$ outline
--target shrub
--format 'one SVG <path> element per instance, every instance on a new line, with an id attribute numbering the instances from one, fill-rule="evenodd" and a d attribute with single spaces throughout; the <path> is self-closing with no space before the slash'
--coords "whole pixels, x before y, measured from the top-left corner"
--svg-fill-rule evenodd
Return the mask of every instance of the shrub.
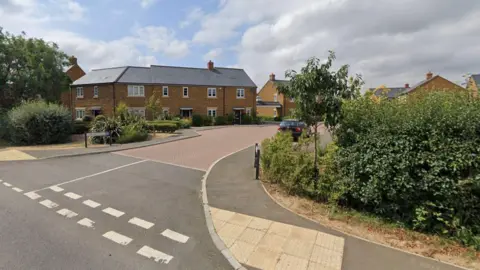
<path id="1" fill-rule="evenodd" d="M 186 119 L 181 119 L 180 122 L 180 127 L 183 129 L 189 129 L 192 125 L 192 120 L 188 118 Z"/>
<path id="2" fill-rule="evenodd" d="M 212 126 L 213 124 L 213 122 L 214 118 L 210 116 L 204 115 L 203 117 L 202 115 L 203 122 L 203 126 Z"/>
<path id="3" fill-rule="evenodd" d="M 227 119 L 223 116 L 217 116 L 215 119 L 215 125 L 226 125 L 227 123 Z"/>
<path id="4" fill-rule="evenodd" d="M 167 121 L 149 121 L 148 123 L 147 121 L 148 129 L 151 131 L 155 131 L 167 133 L 171 133 L 175 132 L 178 128 L 177 124 Z"/>
<path id="5" fill-rule="evenodd" d="M 7 139 L 7 134 L 9 129 L 8 127 L 9 123 L 8 122 L 8 118 L 7 114 L 0 111 L 0 139 Z"/>
<path id="6" fill-rule="evenodd" d="M 91 124 L 90 129 L 91 132 L 109 132 L 112 138 L 112 142 L 116 142 L 118 138 L 122 132 L 122 127 L 121 122 L 119 119 L 113 118 L 108 118 L 102 115 L 98 115 Z M 104 141 L 104 137 L 91 137 L 92 143 L 107 143 Z"/>
<path id="7" fill-rule="evenodd" d="M 85 115 L 82 119 L 83 122 L 89 122 L 93 121 L 94 117 L 89 115 Z"/>
<path id="8" fill-rule="evenodd" d="M 89 131 L 90 127 L 90 122 L 86 122 L 81 120 L 75 120 L 73 123 L 73 129 L 72 134 L 83 134 Z"/>
<path id="9" fill-rule="evenodd" d="M 243 115 L 242 116 L 242 124 L 248 125 L 252 124 L 253 119 L 252 118 L 250 115 L 245 114 Z"/>
<path id="10" fill-rule="evenodd" d="M 280 122 L 284 119 L 280 116 L 276 116 L 278 117 L 274 117 L 273 120 L 279 122 Z"/>
<path id="11" fill-rule="evenodd" d="M 228 125 L 232 125 L 234 122 L 234 115 L 232 114 L 228 114 L 227 117 L 227 123 Z"/>
<path id="12" fill-rule="evenodd" d="M 36 101 L 32 102 L 26 102 L 8 112 L 9 132 L 8 138 L 13 144 L 24 145 L 44 144 L 63 143 L 69 141 L 72 129 L 72 117 L 68 109 L 60 105 L 54 104 L 49 104 L 43 101 Z"/>
<path id="13" fill-rule="evenodd" d="M 199 127 L 203 126 L 203 119 L 201 115 L 195 114 L 192 117 L 192 125 L 195 127 Z"/>
<path id="14" fill-rule="evenodd" d="M 148 132 L 144 130 L 140 129 L 138 129 L 138 127 L 134 125 L 130 125 L 123 128 L 122 133 L 118 139 L 117 138 L 117 143 L 123 144 L 128 143 L 145 141 L 148 137 Z"/>

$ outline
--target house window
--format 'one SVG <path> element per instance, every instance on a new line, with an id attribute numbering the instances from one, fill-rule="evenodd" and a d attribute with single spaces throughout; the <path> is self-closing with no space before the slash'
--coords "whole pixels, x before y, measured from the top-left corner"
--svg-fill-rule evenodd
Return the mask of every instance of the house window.
<path id="1" fill-rule="evenodd" d="M 216 88 L 208 88 L 208 96 L 209 98 L 213 98 L 217 97 L 216 92 Z"/>
<path id="2" fill-rule="evenodd" d="M 83 98 L 84 96 L 84 92 L 83 87 L 77 87 L 76 90 L 77 98 Z"/>
<path id="3" fill-rule="evenodd" d="M 273 116 L 276 117 L 277 117 L 277 111 L 275 108 L 273 111 Z"/>
<path id="4" fill-rule="evenodd" d="M 161 94 L 165 97 L 168 97 L 169 95 L 169 91 L 168 86 L 163 86 L 163 90 L 162 93 L 164 94 Z"/>
<path id="5" fill-rule="evenodd" d="M 144 87 L 143 85 L 129 85 L 128 88 L 128 96 L 131 97 L 143 97 L 145 96 L 145 92 Z"/>
<path id="6" fill-rule="evenodd" d="M 94 86 L 93 95 L 94 98 L 98 98 L 99 92 L 98 86 Z"/>
<path id="7" fill-rule="evenodd" d="M 143 107 L 131 107 L 129 108 L 128 109 L 129 113 L 143 117 L 145 117 L 145 108 Z"/>
<path id="8" fill-rule="evenodd" d="M 189 94 L 188 91 L 188 87 L 183 87 L 183 96 L 184 98 L 188 98 Z"/>
<path id="9" fill-rule="evenodd" d="M 275 102 L 279 101 L 277 99 L 277 94 L 274 94 L 274 95 L 273 99 L 274 97 L 274 102 Z"/>
<path id="10" fill-rule="evenodd" d="M 85 108 L 76 108 L 76 119 L 82 119 L 85 115 Z"/>
<path id="11" fill-rule="evenodd" d="M 245 98 L 245 90 L 243 89 L 237 89 L 236 95 L 237 99 L 244 98 Z"/>
<path id="12" fill-rule="evenodd" d="M 247 115 L 251 115 L 251 108 L 249 107 L 246 108 L 246 113 Z"/>
<path id="13" fill-rule="evenodd" d="M 211 117 L 216 117 L 217 113 L 217 108 L 207 108 L 207 115 Z"/>

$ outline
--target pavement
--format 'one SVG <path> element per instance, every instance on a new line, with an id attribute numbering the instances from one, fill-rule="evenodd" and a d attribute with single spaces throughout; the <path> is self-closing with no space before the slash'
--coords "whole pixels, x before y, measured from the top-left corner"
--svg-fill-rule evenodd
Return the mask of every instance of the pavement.
<path id="1" fill-rule="evenodd" d="M 285 209 L 274 202 L 264 190 L 260 181 L 254 179 L 254 171 L 253 167 L 254 149 L 251 147 L 225 158 L 217 163 L 211 170 L 206 181 L 206 188 L 213 221 L 217 233 L 239 262 L 249 269 L 319 269 L 332 270 L 337 269 L 372 270 L 397 269 L 422 270 L 431 269 L 446 270 L 463 269 L 451 265 L 377 244 L 330 229 L 319 224 L 299 216 Z"/>
<path id="2" fill-rule="evenodd" d="M 201 136 L 153 146 L 110 153 L 28 161 L 0 162 L 0 269 L 206 269 L 232 269 L 231 264 L 215 246 L 207 228 L 201 193 L 202 179 L 207 169 L 214 161 L 227 154 L 239 150 L 274 134 L 276 127 L 231 127 L 215 130 L 200 131 Z"/>

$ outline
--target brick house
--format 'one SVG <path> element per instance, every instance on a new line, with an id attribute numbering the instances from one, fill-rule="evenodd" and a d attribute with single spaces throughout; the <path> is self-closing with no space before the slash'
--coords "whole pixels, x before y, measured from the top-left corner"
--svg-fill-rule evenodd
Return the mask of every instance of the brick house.
<path id="1" fill-rule="evenodd" d="M 452 91 L 465 90 L 464 88 L 444 78 L 439 75 L 434 76 L 432 72 L 428 72 L 425 77 L 425 79 L 411 87 L 408 83 L 403 86 L 405 87 L 386 87 L 385 85 L 375 88 L 368 89 L 373 92 L 376 97 L 385 96 L 389 99 L 393 99 L 403 95 L 407 95 L 413 93 L 421 91 Z"/>
<path id="2" fill-rule="evenodd" d="M 72 83 L 70 90 L 72 94 L 72 114 L 74 118 L 80 118 L 86 115 L 95 116 L 101 114 L 114 117 L 116 107 L 121 101 L 126 104 L 131 112 L 144 116 L 148 119 L 152 118 L 145 108 L 146 103 L 153 94 L 160 98 L 162 111 L 171 115 L 178 115 L 182 117 L 190 117 L 195 114 L 214 116 L 227 116 L 232 113 L 236 118 L 240 118 L 241 114 L 250 114 L 252 110 L 256 110 L 256 85 L 243 69 L 215 67 L 211 60 L 205 68 L 199 68 L 164 66 L 136 67 L 131 66 L 93 70 L 78 80 Z"/>
<path id="3" fill-rule="evenodd" d="M 476 97 L 477 97 L 480 89 L 480 74 L 474 74 L 470 76 L 467 83 L 467 89 L 471 90 L 473 95 Z"/>
<path id="4" fill-rule="evenodd" d="M 70 64 L 67 68 L 65 72 L 69 79 L 73 82 L 79 79 L 85 75 L 85 73 L 82 68 L 78 65 L 78 61 L 76 57 L 72 55 L 69 59 Z M 61 93 L 61 103 L 70 108 L 72 104 L 71 103 L 71 95 L 70 91 L 66 91 Z"/>
<path id="5" fill-rule="evenodd" d="M 286 116 L 291 114 L 291 110 L 296 107 L 294 100 L 289 98 L 282 94 L 278 92 L 277 86 L 282 84 L 286 84 L 290 81 L 284 80 L 278 80 L 275 78 L 275 74 L 271 73 L 269 79 L 266 83 L 262 88 L 258 94 L 257 107 L 257 115 L 261 116 L 280 117 Z"/>

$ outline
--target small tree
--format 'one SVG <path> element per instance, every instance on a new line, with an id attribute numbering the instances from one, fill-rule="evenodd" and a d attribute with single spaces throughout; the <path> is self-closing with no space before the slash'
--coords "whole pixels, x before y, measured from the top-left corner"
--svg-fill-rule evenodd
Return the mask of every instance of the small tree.
<path id="1" fill-rule="evenodd" d="M 162 109 L 161 104 L 161 99 L 156 96 L 156 92 L 154 92 L 150 98 L 148 100 L 146 104 L 146 108 L 150 113 L 152 116 L 153 120 L 156 120 L 160 113 Z"/>
<path id="2" fill-rule="evenodd" d="M 341 116 L 341 107 L 343 99 L 350 99 L 359 96 L 363 81 L 360 75 L 353 77 L 348 76 L 349 65 L 343 65 L 336 71 L 331 70 L 333 62 L 336 58 L 333 51 L 329 51 L 329 55 L 327 61 L 323 64 L 318 58 L 313 57 L 308 60 L 305 67 L 302 68 L 300 74 L 293 70 L 288 70 L 285 74 L 286 78 L 290 80 L 290 83 L 279 85 L 278 91 L 289 97 L 294 98 L 297 106 L 294 112 L 295 117 L 303 121 L 310 129 L 314 127 L 314 134 L 315 152 L 314 163 L 315 177 L 314 182 L 315 190 L 317 187 L 318 176 L 317 153 L 317 136 L 319 123 L 323 121 L 328 130 L 334 135 Z"/>

